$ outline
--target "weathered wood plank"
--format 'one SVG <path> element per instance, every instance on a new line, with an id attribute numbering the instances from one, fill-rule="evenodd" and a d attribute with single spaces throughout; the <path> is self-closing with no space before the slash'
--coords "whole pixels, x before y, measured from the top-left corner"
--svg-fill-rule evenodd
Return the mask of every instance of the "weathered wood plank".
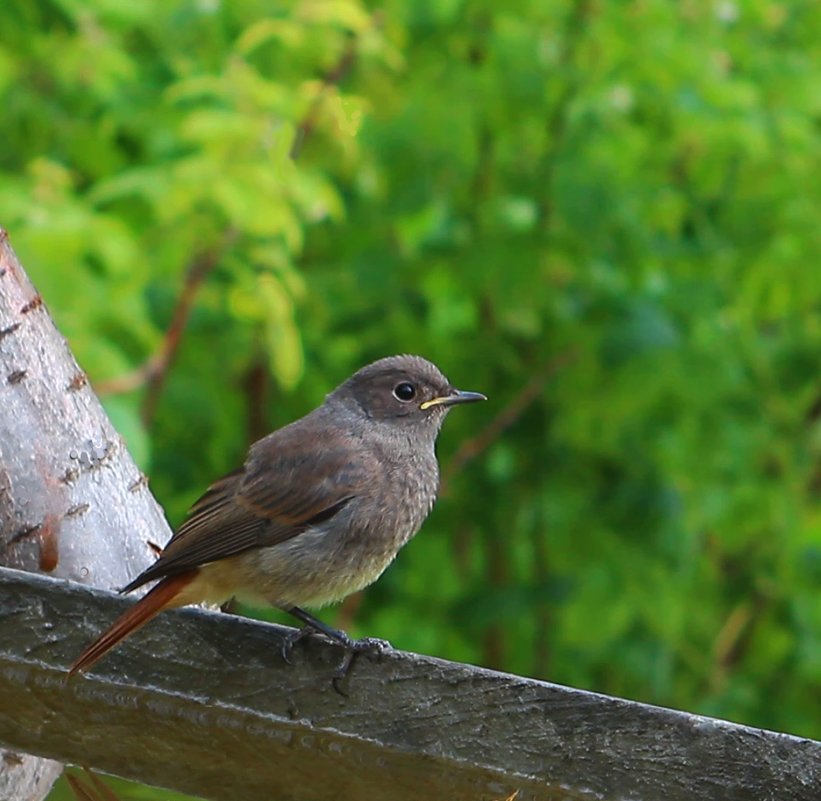
<path id="1" fill-rule="evenodd" d="M 0 568 L 0 744 L 214 799 L 328 801 L 343 798 L 407 801 L 501 799 L 519 789 L 519 799 L 619 799 L 683 801 L 810 801 L 821 797 L 821 743 L 407 653 L 390 653 L 378 661 L 360 658 L 347 679 L 345 698 L 334 692 L 329 679 L 340 654 L 335 647 L 314 638 L 297 646 L 292 667 L 280 657 L 283 628 L 196 610 L 166 613 L 100 663 L 90 675 L 64 684 L 65 668 L 85 643 L 129 602 L 110 593 Z"/>

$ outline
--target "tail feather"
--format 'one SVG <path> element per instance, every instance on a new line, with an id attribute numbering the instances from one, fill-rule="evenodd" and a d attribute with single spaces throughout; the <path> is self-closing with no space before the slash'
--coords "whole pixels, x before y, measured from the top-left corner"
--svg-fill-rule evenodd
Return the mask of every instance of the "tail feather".
<path id="1" fill-rule="evenodd" d="M 182 590 L 192 581 L 199 571 L 195 568 L 163 579 L 133 606 L 125 612 L 106 630 L 83 651 L 69 669 L 68 678 L 89 668 L 118 643 L 147 623 L 157 614 L 165 609 L 179 605 L 172 602 Z"/>

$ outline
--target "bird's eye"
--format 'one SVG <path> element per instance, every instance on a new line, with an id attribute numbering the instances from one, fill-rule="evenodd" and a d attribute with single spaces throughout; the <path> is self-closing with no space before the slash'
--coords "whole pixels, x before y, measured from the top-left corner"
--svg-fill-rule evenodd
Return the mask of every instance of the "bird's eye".
<path id="1" fill-rule="evenodd" d="M 416 389 L 413 384 L 406 382 L 401 382 L 394 387 L 393 394 L 396 399 L 402 402 L 409 402 L 416 396 Z"/>

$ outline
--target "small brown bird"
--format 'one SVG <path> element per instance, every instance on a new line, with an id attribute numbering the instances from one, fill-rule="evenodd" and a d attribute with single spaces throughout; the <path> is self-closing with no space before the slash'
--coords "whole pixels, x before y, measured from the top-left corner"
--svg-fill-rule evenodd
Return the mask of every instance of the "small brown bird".
<path id="1" fill-rule="evenodd" d="M 243 466 L 214 483 L 193 506 L 188 517 L 152 565 L 121 590 L 124 594 L 156 579 L 160 582 L 83 651 L 71 667 L 69 675 L 88 669 L 110 649 L 163 610 L 201 602 L 222 603 L 234 596 L 277 606 L 345 646 L 349 654 L 374 647 L 379 641 L 367 639 L 355 641 L 303 611 L 302 606 L 319 607 L 342 599 L 374 582 L 419 528 L 432 508 L 438 489 L 438 466 L 434 445 L 443 420 L 451 406 L 485 399 L 484 394 L 456 390 L 435 365 L 419 356 L 387 357 L 364 367 L 328 395 L 321 407 L 252 444 Z M 339 668 L 343 674 L 350 662 L 350 655 Z"/>

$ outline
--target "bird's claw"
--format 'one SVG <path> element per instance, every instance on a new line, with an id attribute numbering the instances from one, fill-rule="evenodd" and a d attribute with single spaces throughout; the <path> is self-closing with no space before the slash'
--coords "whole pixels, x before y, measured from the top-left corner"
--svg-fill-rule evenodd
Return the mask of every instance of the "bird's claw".
<path id="1" fill-rule="evenodd" d="M 334 672 L 332 682 L 335 690 L 341 695 L 346 696 L 338 683 L 345 679 L 357 655 L 364 653 L 374 655 L 377 659 L 392 648 L 391 644 L 386 640 L 370 637 L 354 640 L 342 632 L 335 632 L 335 636 L 331 637 L 328 633 L 320 631 L 310 625 L 307 625 L 290 633 L 285 637 L 281 649 L 283 660 L 290 665 L 294 664 L 291 658 L 294 647 L 302 640 L 310 636 L 319 634 L 331 642 L 342 647 L 344 651 L 343 657 Z"/>
<path id="2" fill-rule="evenodd" d="M 306 625 L 289 633 L 284 639 L 281 649 L 281 654 L 284 661 L 290 665 L 295 665 L 291 658 L 294 647 L 302 640 L 317 632 L 313 627 Z"/>
<path id="3" fill-rule="evenodd" d="M 388 651 L 393 649 L 389 641 L 383 639 L 371 637 L 365 637 L 357 640 L 350 640 L 346 646 L 348 650 L 355 654 L 362 653 L 369 653 L 374 654 L 378 657 Z"/>
<path id="4" fill-rule="evenodd" d="M 348 638 L 348 643 L 342 643 L 345 650 L 343 657 L 335 671 L 332 681 L 335 690 L 342 695 L 347 695 L 341 688 L 339 683 L 345 679 L 357 655 L 363 653 L 375 655 L 377 659 L 393 648 L 388 641 L 382 639 L 366 637 L 355 641 Z"/>

